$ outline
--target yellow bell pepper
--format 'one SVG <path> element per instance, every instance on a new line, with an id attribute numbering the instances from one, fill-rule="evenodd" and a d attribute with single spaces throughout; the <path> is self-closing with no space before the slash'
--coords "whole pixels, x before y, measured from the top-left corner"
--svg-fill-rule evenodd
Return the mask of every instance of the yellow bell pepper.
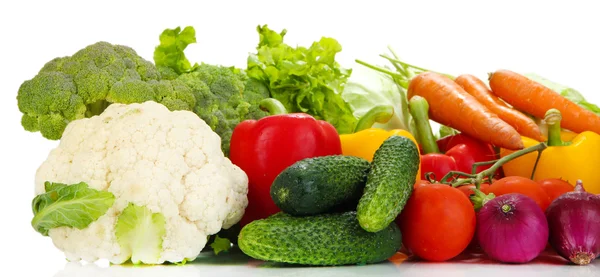
<path id="1" fill-rule="evenodd" d="M 368 128 L 370 129 L 365 129 L 352 134 L 344 134 L 340 135 L 343 155 L 354 156 L 363 158 L 371 162 L 375 152 L 387 138 L 396 135 L 406 137 L 412 140 L 418 146 L 417 142 L 414 136 L 409 132 L 405 130 L 399 129 L 389 131 L 378 128 Z M 421 175 L 420 172 L 420 164 L 417 176 L 417 180 L 419 180 Z"/>
<path id="2" fill-rule="evenodd" d="M 600 163 L 600 135 L 594 132 L 588 131 L 577 134 L 570 132 L 561 132 L 560 127 L 560 112 L 553 109 L 546 114 L 546 120 L 549 124 L 548 137 L 548 147 L 542 152 L 532 179 L 536 181 L 549 178 L 560 178 L 575 186 L 576 180 L 582 180 L 584 187 L 589 193 L 600 194 L 600 175 L 597 168 Z M 506 176 L 519 176 L 530 178 L 533 171 L 538 154 L 534 152 L 522 156 L 503 165 L 503 169 Z M 522 137 L 523 143 L 526 148 L 538 144 L 539 142 L 530 138 Z M 503 157 L 514 152 L 506 149 L 501 149 L 500 156 Z"/>

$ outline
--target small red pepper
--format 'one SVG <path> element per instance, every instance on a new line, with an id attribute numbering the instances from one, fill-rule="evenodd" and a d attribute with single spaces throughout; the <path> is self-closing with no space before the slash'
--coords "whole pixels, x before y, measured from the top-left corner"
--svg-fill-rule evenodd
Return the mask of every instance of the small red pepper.
<path id="1" fill-rule="evenodd" d="M 318 120 L 308 114 L 300 113 L 286 114 L 282 104 L 272 98 L 261 102 L 261 106 L 266 107 L 273 115 L 256 120 L 246 120 L 238 124 L 233 131 L 230 143 L 230 160 L 247 174 L 249 181 L 248 199 L 249 203 L 241 222 L 242 227 L 255 220 L 265 218 L 280 211 L 271 199 L 270 188 L 275 178 L 286 168 L 298 161 L 307 158 L 331 155 L 340 155 L 342 151 L 340 139 L 335 127 L 326 121 Z"/>
<path id="2" fill-rule="evenodd" d="M 461 133 L 443 138 L 439 140 L 435 141 L 429 122 L 428 113 L 428 103 L 424 98 L 417 96 L 413 96 L 410 101 L 411 114 L 412 114 L 416 124 L 419 140 L 423 149 L 421 157 L 421 178 L 426 181 L 428 172 L 434 173 L 429 177 L 433 180 L 440 181 L 449 171 L 460 171 L 466 173 L 472 173 L 474 164 L 480 162 L 484 162 L 496 160 L 496 153 L 491 145 Z M 490 167 L 491 165 L 479 166 L 476 169 L 476 174 Z"/>

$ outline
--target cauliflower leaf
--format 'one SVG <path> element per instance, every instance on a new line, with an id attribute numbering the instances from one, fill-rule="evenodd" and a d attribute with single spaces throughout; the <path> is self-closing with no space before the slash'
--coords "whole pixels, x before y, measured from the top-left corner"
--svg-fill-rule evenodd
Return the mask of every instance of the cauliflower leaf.
<path id="1" fill-rule="evenodd" d="M 37 195 L 32 202 L 32 208 L 34 217 L 31 223 L 35 230 L 45 236 L 48 236 L 49 229 L 60 227 L 71 227 L 79 229 L 83 229 L 103 215 L 113 205 L 115 198 L 112 193 L 105 191 L 99 191 L 88 187 L 88 184 L 82 182 L 77 184 L 69 185 L 58 183 L 45 182 L 45 193 Z"/>
<path id="2" fill-rule="evenodd" d="M 158 262 L 162 251 L 163 238 L 166 233 L 164 216 L 160 213 L 153 213 L 146 207 L 129 203 L 128 205 L 119 216 L 115 228 L 116 237 L 122 251 L 126 252 L 129 257 L 130 255 L 132 264 L 153 264 Z"/>

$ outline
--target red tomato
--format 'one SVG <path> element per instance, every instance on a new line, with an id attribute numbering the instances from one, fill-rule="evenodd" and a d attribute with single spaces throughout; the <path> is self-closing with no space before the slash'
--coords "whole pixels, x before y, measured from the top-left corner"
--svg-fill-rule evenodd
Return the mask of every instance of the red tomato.
<path id="1" fill-rule="evenodd" d="M 475 186 L 474 184 L 473 184 L 469 184 L 471 185 L 463 185 L 457 188 L 462 192 L 468 197 L 469 197 L 474 194 L 474 191 L 471 189 L 476 187 Z M 487 187 L 488 189 L 490 185 L 487 183 L 483 183 L 481 184 L 480 185 L 480 190 L 485 193 L 486 193 Z"/>
<path id="2" fill-rule="evenodd" d="M 476 215 L 470 201 L 460 190 L 444 184 L 423 184 L 415 188 L 405 207 L 397 220 L 403 236 L 403 243 L 407 249 L 415 255 L 425 260 L 432 261 L 444 261 L 454 258 L 466 249 L 474 235 L 476 223 Z"/>
<path id="3" fill-rule="evenodd" d="M 544 212 L 550 203 L 550 199 L 540 184 L 530 179 L 524 177 L 516 176 L 508 176 L 510 177 L 505 177 L 494 182 L 485 190 L 486 194 L 492 193 L 497 196 L 498 196 L 510 193 L 520 193 L 525 195 L 533 199 Z"/>
<path id="4" fill-rule="evenodd" d="M 561 179 L 551 178 L 547 179 L 539 180 L 538 182 L 549 197 L 550 203 L 555 199 L 565 193 L 569 192 L 574 191 L 574 186 L 567 182 Z"/>
<path id="5" fill-rule="evenodd" d="M 416 182 L 415 183 L 413 187 L 415 190 L 418 187 L 425 185 L 430 185 L 431 183 L 429 181 L 425 180 L 419 180 Z"/>

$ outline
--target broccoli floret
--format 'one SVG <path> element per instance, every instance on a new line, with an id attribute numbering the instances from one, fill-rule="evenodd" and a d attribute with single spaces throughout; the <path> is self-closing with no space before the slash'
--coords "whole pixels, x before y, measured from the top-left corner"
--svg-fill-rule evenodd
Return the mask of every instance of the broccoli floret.
<path id="1" fill-rule="evenodd" d="M 259 82 L 250 81 L 243 71 L 235 68 L 202 63 L 194 71 L 180 75 L 177 80 L 183 82 L 187 87 L 191 89 L 197 101 L 193 111 L 201 118 L 216 132 L 220 135 L 222 149 L 226 156 L 229 154 L 229 146 L 230 140 L 233 130 L 237 124 L 246 119 L 259 119 L 269 114 L 259 108 L 259 101 L 270 96 L 267 86 Z"/>
<path id="2" fill-rule="evenodd" d="M 170 80 L 163 80 L 159 70 L 149 61 L 142 58 L 132 49 L 126 46 L 112 44 L 105 42 L 98 42 L 82 49 L 71 56 L 55 58 L 47 63 L 34 78 L 26 81 L 20 86 L 17 97 L 19 110 L 23 113 L 21 122 L 25 130 L 35 132 L 39 131 L 45 138 L 55 140 L 61 138 L 62 134 L 68 123 L 74 120 L 97 115 L 104 111 L 111 103 L 136 103 L 152 100 L 164 104 L 172 110 L 190 110 L 197 104 L 190 88 L 182 88 L 182 83 L 172 84 Z"/>

